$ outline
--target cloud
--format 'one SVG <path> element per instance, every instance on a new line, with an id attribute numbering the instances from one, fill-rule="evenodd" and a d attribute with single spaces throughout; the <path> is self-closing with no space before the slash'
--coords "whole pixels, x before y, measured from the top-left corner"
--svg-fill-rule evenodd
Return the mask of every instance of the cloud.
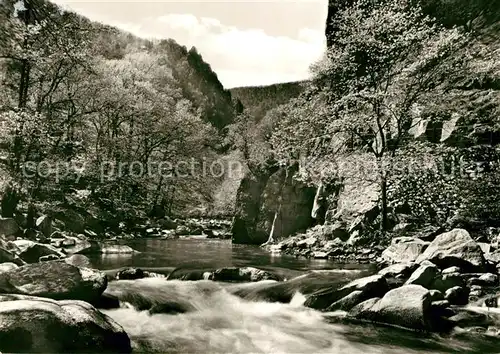
<path id="1" fill-rule="evenodd" d="M 143 37 L 162 38 L 169 37 L 188 47 L 195 46 L 218 75 L 225 87 L 243 86 L 300 80 L 309 79 L 309 68 L 312 63 L 320 58 L 323 53 L 325 44 L 322 32 L 306 28 L 299 30 L 296 38 L 280 36 L 271 36 L 261 29 L 241 29 L 234 26 L 228 26 L 221 24 L 219 20 L 212 18 L 198 18 L 190 14 L 170 14 L 154 18 L 150 18 L 142 22 L 141 26 L 117 24 L 122 28 Z"/>
<path id="2" fill-rule="evenodd" d="M 179 43 L 189 48 L 195 46 L 219 77 L 225 88 L 282 82 L 303 80 L 310 77 L 309 70 L 310 65 L 322 56 L 325 46 L 325 38 L 322 32 L 308 28 L 299 29 L 294 37 L 272 36 L 266 33 L 263 29 L 255 28 L 240 28 L 223 24 L 217 18 L 203 17 L 199 18 L 191 14 L 164 14 L 154 17 L 141 18 L 127 23 L 119 22 L 105 17 L 112 15 L 101 13 L 90 17 L 95 20 L 115 26 L 139 36 L 147 38 L 173 38 Z"/>

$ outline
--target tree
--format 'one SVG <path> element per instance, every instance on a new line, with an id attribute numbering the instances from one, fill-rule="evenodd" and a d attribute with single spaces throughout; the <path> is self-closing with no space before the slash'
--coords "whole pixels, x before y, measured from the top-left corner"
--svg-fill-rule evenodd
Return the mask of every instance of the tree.
<path id="1" fill-rule="evenodd" d="M 360 0 L 348 8 L 339 11 L 332 27 L 336 29 L 335 36 L 323 59 L 312 67 L 314 78 L 308 94 L 303 97 L 309 107 L 309 116 L 298 120 L 289 130 L 295 130 L 298 124 L 302 130 L 313 130 L 299 147 L 314 141 L 323 154 L 342 151 L 333 141 L 340 141 L 344 152 L 352 148 L 366 152 L 375 160 L 378 172 L 378 180 L 380 187 L 381 229 L 385 230 L 388 225 L 388 207 L 387 188 L 391 165 L 396 157 L 396 152 L 408 141 L 412 127 L 421 119 L 419 105 L 431 100 L 438 101 L 453 84 L 453 79 L 465 70 L 468 56 L 459 51 L 465 47 L 467 39 L 458 29 L 445 29 L 423 14 L 420 8 L 411 5 L 410 1 L 389 0 L 375 1 Z"/>

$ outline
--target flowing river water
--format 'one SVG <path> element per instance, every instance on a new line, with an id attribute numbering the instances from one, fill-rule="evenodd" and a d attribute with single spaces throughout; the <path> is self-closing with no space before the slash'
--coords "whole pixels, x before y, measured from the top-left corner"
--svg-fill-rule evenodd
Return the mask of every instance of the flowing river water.
<path id="1" fill-rule="evenodd" d="M 500 353 L 500 347 L 476 335 L 470 336 L 458 335 L 446 338 L 365 324 L 349 324 L 340 320 L 342 313 L 324 313 L 304 307 L 305 296 L 296 292 L 289 303 L 268 302 L 257 298 L 236 296 L 235 292 L 267 285 L 270 281 L 243 284 L 214 282 L 206 280 L 194 281 L 167 280 L 163 278 L 148 278 L 139 280 L 123 280 L 110 282 L 108 289 L 122 300 L 122 308 L 102 311 L 123 326 L 131 338 L 135 352 L 180 353 L 375 353 Z M 329 275 L 334 281 L 356 278 L 370 273 L 369 267 L 354 265 L 340 265 L 324 260 L 301 260 L 291 257 L 275 257 L 257 247 L 237 245 L 232 245 L 230 241 L 188 238 L 176 240 L 134 240 L 128 244 L 142 253 L 132 255 L 108 255 L 91 259 L 94 267 L 107 270 L 130 266 L 139 267 L 160 267 L 166 270 L 180 267 L 197 269 L 236 266 L 251 266 L 272 271 L 290 279 L 303 276 L 309 272 L 322 272 Z M 134 298 L 159 304 L 174 303 L 183 308 L 184 313 L 170 314 L 151 314 L 147 311 L 140 311 L 126 303 L 132 294 Z"/>

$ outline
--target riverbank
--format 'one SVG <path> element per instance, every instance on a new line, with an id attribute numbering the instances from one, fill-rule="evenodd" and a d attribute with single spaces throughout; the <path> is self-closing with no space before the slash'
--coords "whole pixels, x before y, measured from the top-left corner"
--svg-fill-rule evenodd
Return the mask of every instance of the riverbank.
<path id="1" fill-rule="evenodd" d="M 319 259 L 272 254 L 259 247 L 231 244 L 229 240 L 214 240 L 189 236 L 175 240 L 149 238 L 131 240 L 116 247 L 97 241 L 98 249 L 82 247 L 90 240 L 71 243 L 72 237 L 50 239 L 46 245 L 27 240 L 7 241 L 3 238 L 3 246 L 27 244 L 26 251 L 14 255 L 12 262 L 0 264 L 0 318 L 7 319 L 37 315 L 40 334 L 34 335 L 32 327 L 23 325 L 22 332 L 32 335 L 31 348 L 11 341 L 0 341 L 0 350 L 10 352 L 38 350 L 53 352 L 128 352 L 201 352 L 207 348 L 214 352 L 274 351 L 287 352 L 298 349 L 325 352 L 348 350 L 352 352 L 397 352 L 412 353 L 425 348 L 426 352 L 443 352 L 444 347 L 453 348 L 452 352 L 477 353 L 494 352 L 493 347 L 499 345 L 500 312 L 497 308 L 497 295 L 500 291 L 495 244 L 477 243 L 465 230 L 457 229 L 429 237 L 425 240 L 414 237 L 395 238 L 377 259 L 377 267 L 338 264 L 331 259 Z M 96 346 L 87 347 L 81 342 L 67 343 L 62 335 L 74 333 L 75 326 L 94 329 L 82 340 L 93 340 Z M 59 251 L 65 250 L 60 260 L 35 259 L 42 246 L 52 249 L 53 240 L 62 240 Z M 272 339 L 255 327 L 244 325 L 250 321 L 257 324 L 262 321 L 272 323 Z M 15 322 L 0 320 L 0 334 L 13 333 Z M 366 342 L 355 331 L 368 331 L 374 341 Z M 54 335 L 49 323 L 57 322 L 62 334 Z M 400 328 L 396 337 L 388 326 Z M 241 342 L 225 340 L 236 335 Z M 403 328 L 421 333 L 400 332 Z M 324 247 L 321 241 L 313 247 Z M 57 338 L 53 344 L 46 338 Z M 118 252 L 122 248 L 133 252 Z"/>

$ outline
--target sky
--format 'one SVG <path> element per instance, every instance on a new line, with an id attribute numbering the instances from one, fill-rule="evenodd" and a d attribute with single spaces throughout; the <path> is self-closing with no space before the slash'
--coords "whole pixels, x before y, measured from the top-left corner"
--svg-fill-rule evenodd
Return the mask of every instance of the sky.
<path id="1" fill-rule="evenodd" d="M 143 1 L 107 0 L 51 0 L 54 2 L 96 21 L 111 25 L 145 38 L 173 38 L 180 44 L 189 48 L 195 46 L 216 73 L 225 88 L 262 85 L 302 80 L 310 77 L 309 66 L 321 57 L 325 48 L 325 24 L 327 12 L 328 0 L 184 0 Z"/>

